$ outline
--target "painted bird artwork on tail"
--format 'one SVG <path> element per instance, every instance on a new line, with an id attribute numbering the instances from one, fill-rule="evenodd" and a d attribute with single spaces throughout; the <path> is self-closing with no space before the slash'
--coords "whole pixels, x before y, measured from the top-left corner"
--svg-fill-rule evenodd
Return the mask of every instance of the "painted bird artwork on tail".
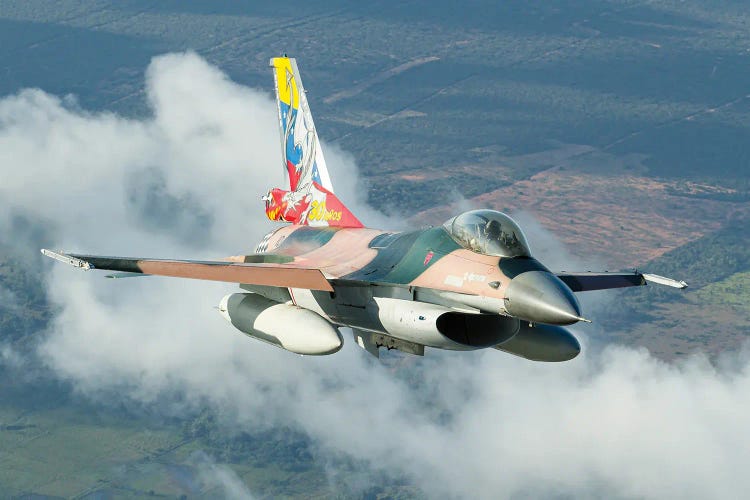
<path id="1" fill-rule="evenodd" d="M 363 227 L 362 223 L 351 213 L 335 195 L 319 140 L 296 63 L 294 59 L 282 57 L 271 59 L 275 83 L 281 135 L 281 144 L 282 156 L 290 184 L 289 190 L 273 188 L 264 199 L 266 206 L 266 215 L 272 220 L 312 226 L 347 227 Z"/>

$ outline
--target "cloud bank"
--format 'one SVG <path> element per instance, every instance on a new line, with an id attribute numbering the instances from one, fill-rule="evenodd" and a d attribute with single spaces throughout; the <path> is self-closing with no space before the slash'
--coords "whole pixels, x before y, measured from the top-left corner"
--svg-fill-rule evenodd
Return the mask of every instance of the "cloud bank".
<path id="1" fill-rule="evenodd" d="M 647 351 L 610 346 L 565 364 L 536 364 L 498 352 L 448 353 L 429 350 L 425 359 L 415 359 L 405 378 L 359 351 L 350 340 L 337 355 L 322 358 L 300 357 L 242 336 L 212 309 L 232 285 L 155 278 L 106 280 L 95 274 L 45 262 L 49 297 L 60 309 L 39 351 L 43 360 L 60 377 L 91 399 L 133 401 L 172 413 L 209 406 L 221 414 L 227 427 L 255 430 L 285 425 L 308 434 L 321 454 L 345 455 L 368 464 L 373 470 L 405 477 L 431 497 L 470 498 L 527 497 L 736 497 L 750 489 L 750 479 L 744 471 L 750 448 L 750 375 L 746 355 L 738 354 L 719 369 L 699 356 L 673 365 L 652 358 Z M 251 251 L 271 225 L 264 219 L 259 198 L 270 186 L 284 186 L 276 126 L 276 110 L 269 94 L 239 86 L 194 54 L 169 54 L 153 60 L 146 73 L 146 94 L 153 115 L 139 120 L 80 109 L 72 97 L 59 98 L 33 88 L 0 100 L 0 226 L 5 242 L 27 256 L 38 251 L 38 234 L 12 231 L 20 217 L 46 228 L 43 238 L 59 249 L 92 253 L 183 258 L 211 258 Z M 376 225 L 389 221 L 357 200 L 358 173 L 350 157 L 330 148 L 326 153 L 336 191 L 364 221 Z M 224 484 L 240 497 L 248 493 L 234 476 L 226 475 Z M 535 245 L 555 256 L 555 246 Z"/>

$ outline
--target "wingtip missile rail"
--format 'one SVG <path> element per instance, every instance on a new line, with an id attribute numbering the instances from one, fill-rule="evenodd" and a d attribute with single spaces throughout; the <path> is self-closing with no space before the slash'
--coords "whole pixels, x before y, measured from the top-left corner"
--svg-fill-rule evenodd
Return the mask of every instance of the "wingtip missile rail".
<path id="1" fill-rule="evenodd" d="M 677 280 L 653 274 L 646 274 L 642 274 L 644 279 L 648 282 L 659 284 L 671 287 L 680 289 L 684 289 L 688 287 L 688 285 L 685 281 L 681 280 Z"/>
<path id="2" fill-rule="evenodd" d="M 68 255 L 62 252 L 57 252 L 46 249 L 41 249 L 41 253 L 46 256 L 53 259 L 67 264 L 76 267 L 86 270 L 94 269 L 94 266 L 88 262 Z"/>

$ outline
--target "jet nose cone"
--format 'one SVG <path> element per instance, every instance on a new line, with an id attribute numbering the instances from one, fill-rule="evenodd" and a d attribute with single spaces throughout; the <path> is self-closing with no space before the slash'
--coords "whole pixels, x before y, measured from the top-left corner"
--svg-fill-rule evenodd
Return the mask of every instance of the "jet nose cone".
<path id="1" fill-rule="evenodd" d="M 507 312 L 514 316 L 528 321 L 556 325 L 569 325 L 582 320 L 579 303 L 570 289 L 555 275 L 546 271 L 537 270 L 522 273 L 512 279 L 506 293 L 505 303 Z"/>

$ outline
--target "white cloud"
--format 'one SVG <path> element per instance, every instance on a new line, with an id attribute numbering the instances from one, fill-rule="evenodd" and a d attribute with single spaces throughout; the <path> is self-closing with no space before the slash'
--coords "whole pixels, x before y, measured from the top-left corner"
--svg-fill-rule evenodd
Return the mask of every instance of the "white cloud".
<path id="1" fill-rule="evenodd" d="M 11 290 L 5 287 L 0 284 L 0 303 L 3 309 L 10 310 L 16 309 L 18 306 L 18 300 L 16 294 Z"/>
<path id="2" fill-rule="evenodd" d="M 218 495 L 229 500 L 252 500 L 253 496 L 242 480 L 230 467 L 216 463 L 213 459 L 204 453 L 196 452 L 191 457 L 191 464 L 196 468 L 198 475 L 198 479 L 203 485 L 203 492 L 214 497 Z"/>
<path id="3" fill-rule="evenodd" d="M 223 320 L 212 308 L 233 285 L 153 278 L 109 280 L 60 265 L 50 266 L 48 288 L 52 301 L 62 308 L 39 352 L 54 371 L 92 399 L 117 397 L 152 404 L 178 400 L 163 396 L 179 392 L 188 396 L 178 404 L 218 408 L 230 424 L 246 430 L 284 424 L 306 432 L 322 452 L 346 453 L 380 470 L 407 477 L 432 497 L 588 496 L 593 497 L 737 497 L 750 488 L 750 478 L 743 473 L 750 448 L 750 378 L 745 355 L 720 372 L 700 357 L 668 365 L 642 351 L 613 346 L 565 364 L 535 364 L 498 352 L 456 353 L 431 351 L 410 365 L 408 378 L 399 377 L 348 342 L 342 351 L 331 357 L 301 357 L 246 338 Z M 50 225 L 58 248 L 95 253 L 187 257 L 216 257 L 250 250 L 271 225 L 264 221 L 260 197 L 268 187 L 282 185 L 275 108 L 268 94 L 237 86 L 194 54 L 173 54 L 154 59 L 147 72 L 146 94 L 154 116 L 138 120 L 84 111 L 40 90 L 28 90 L 0 100 L 0 228 L 9 226 L 11 209 Z M 352 202 L 358 174 L 350 158 L 333 149 L 326 150 L 338 194 Z M 366 221 L 388 221 L 360 204 L 353 209 Z M 16 243 L 26 252 L 37 252 L 26 240 Z"/>
<path id="4" fill-rule="evenodd" d="M 17 352 L 12 346 L 2 343 L 0 346 L 0 367 L 18 368 L 22 368 L 25 362 L 25 360 L 22 355 Z"/>

